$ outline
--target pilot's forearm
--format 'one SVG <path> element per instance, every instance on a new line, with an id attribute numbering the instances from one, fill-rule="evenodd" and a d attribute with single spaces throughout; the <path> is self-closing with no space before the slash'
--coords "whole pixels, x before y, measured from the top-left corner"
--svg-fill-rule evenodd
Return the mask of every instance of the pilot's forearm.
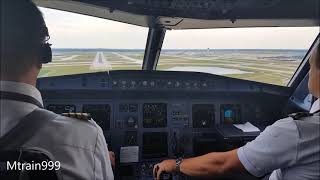
<path id="1" fill-rule="evenodd" d="M 193 158 L 183 160 L 183 161 L 180 166 L 180 172 L 184 174 L 189 176 L 208 177 L 216 176 L 220 176 L 225 173 L 224 167 L 226 160 L 227 157 L 222 153 L 210 153 L 205 155 Z"/>
<path id="2" fill-rule="evenodd" d="M 215 177 L 224 176 L 229 174 L 233 172 L 245 171 L 244 167 L 240 161 L 237 154 L 237 149 L 231 151 L 225 152 L 211 153 L 201 156 L 193 158 L 188 159 L 184 159 L 180 165 L 180 173 L 190 176 L 205 177 Z M 177 173 L 176 164 L 175 160 L 165 160 L 155 166 L 153 172 L 155 177 L 157 177 L 157 180 L 160 180 L 160 175 L 165 172 L 170 173 Z"/>
<path id="3" fill-rule="evenodd" d="M 181 163 L 180 168 L 181 173 L 182 173 L 189 176 L 208 177 L 218 177 L 223 175 L 224 176 L 232 172 L 239 171 L 243 171 L 245 170 L 243 166 L 239 160 L 237 154 L 237 150 L 231 150 L 233 151 L 223 152 L 211 153 L 201 156 L 193 158 L 187 159 L 186 159 Z"/>

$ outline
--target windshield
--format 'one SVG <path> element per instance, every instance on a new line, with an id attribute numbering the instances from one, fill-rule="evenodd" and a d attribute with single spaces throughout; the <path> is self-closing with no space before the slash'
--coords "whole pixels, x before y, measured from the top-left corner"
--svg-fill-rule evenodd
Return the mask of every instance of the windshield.
<path id="1" fill-rule="evenodd" d="M 156 70 L 175 71 L 192 71 L 201 72 L 260 82 L 279 85 L 286 86 L 301 62 L 303 58 L 319 32 L 319 27 L 299 27 L 283 28 L 278 27 L 276 28 L 248 28 L 226 29 L 187 30 L 167 31 L 158 65 Z"/>
<path id="2" fill-rule="evenodd" d="M 293 27 L 289 28 L 277 27 L 272 28 L 233 28 L 190 30 L 167 30 L 157 68 L 157 70 L 168 71 L 184 71 L 201 72 L 260 82 L 279 85 L 286 86 L 296 70 L 315 38 L 319 32 L 319 27 Z M 49 42 L 53 44 L 53 60 L 50 64 L 45 64 L 40 72 L 39 77 L 44 77 L 86 73 L 102 71 L 121 70 L 142 70 L 144 51 L 148 35 L 148 28 L 141 27 L 84 15 L 44 8 L 40 8 L 43 13 L 51 38 Z"/>
<path id="3" fill-rule="evenodd" d="M 72 13 L 56 10 L 44 8 L 40 8 L 44 16 L 51 37 L 49 43 L 54 44 L 52 45 L 53 57 L 53 61 L 48 64 L 44 64 L 39 76 L 40 77 L 59 76 L 63 75 L 89 73 L 92 72 L 116 70 L 131 70 L 142 69 L 142 65 L 144 53 L 144 49 L 146 42 L 148 32 L 148 28 L 140 27 L 123 23 Z"/>

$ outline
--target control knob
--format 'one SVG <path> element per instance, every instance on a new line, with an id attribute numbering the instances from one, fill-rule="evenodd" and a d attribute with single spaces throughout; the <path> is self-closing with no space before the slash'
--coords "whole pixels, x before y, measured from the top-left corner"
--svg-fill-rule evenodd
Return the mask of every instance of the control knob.
<path id="1" fill-rule="evenodd" d="M 148 84 L 148 82 L 146 81 L 144 81 L 142 82 L 143 86 L 147 86 Z"/>
<path id="2" fill-rule="evenodd" d="M 127 120 L 127 123 L 128 127 L 138 128 L 136 121 L 136 119 L 135 118 L 130 116 Z"/>
<path id="3" fill-rule="evenodd" d="M 202 126 L 205 127 L 207 126 L 207 121 L 206 120 L 202 120 L 201 123 Z"/>

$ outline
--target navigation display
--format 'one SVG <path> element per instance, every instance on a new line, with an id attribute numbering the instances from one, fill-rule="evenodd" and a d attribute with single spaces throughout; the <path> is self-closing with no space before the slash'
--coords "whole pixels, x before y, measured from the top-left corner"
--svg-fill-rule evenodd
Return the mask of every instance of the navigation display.
<path id="1" fill-rule="evenodd" d="M 221 122 L 224 124 L 236 124 L 241 123 L 241 106 L 237 104 L 223 104 L 225 105 L 221 105 L 220 114 L 221 118 Z"/>
<path id="2" fill-rule="evenodd" d="M 143 134 L 143 145 L 142 150 L 143 158 L 145 159 L 158 158 L 167 157 L 168 155 L 168 150 L 167 133 L 165 132 L 149 132 Z"/>
<path id="3" fill-rule="evenodd" d="M 98 104 L 94 105 L 95 104 L 91 105 L 83 105 L 83 112 L 85 113 L 89 113 L 94 121 L 103 129 L 101 130 L 109 130 L 110 128 L 110 115 L 111 110 L 110 105 L 106 104 Z"/>
<path id="4" fill-rule="evenodd" d="M 214 125 L 215 119 L 215 112 L 214 105 L 212 104 L 194 104 L 192 107 L 192 112 L 193 128 L 208 128 L 212 126 L 210 125 Z"/>
<path id="5" fill-rule="evenodd" d="M 146 103 L 144 104 L 143 105 L 143 127 L 146 128 L 157 128 L 166 127 L 167 125 L 167 104 L 163 103 Z"/>

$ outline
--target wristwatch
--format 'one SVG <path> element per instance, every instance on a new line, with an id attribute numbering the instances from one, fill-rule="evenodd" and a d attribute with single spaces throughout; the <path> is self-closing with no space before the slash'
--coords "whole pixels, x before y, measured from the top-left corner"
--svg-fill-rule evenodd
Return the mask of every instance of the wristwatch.
<path id="1" fill-rule="evenodd" d="M 181 157 L 177 159 L 176 160 L 176 173 L 179 174 L 181 173 L 180 168 L 181 162 L 182 164 L 183 159 Z"/>

